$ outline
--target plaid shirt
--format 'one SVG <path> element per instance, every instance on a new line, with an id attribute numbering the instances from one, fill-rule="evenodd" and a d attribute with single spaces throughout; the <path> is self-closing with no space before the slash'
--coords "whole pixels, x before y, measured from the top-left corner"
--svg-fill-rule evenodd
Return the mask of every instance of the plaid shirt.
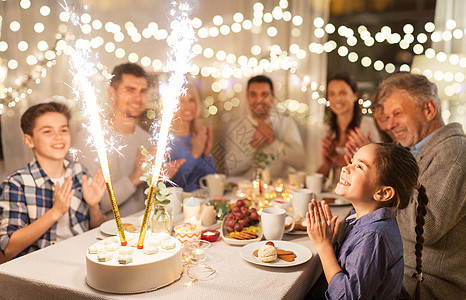
<path id="1" fill-rule="evenodd" d="M 50 178 L 44 171 L 36 160 L 34 160 L 23 168 L 18 170 L 4 180 L 0 188 L 0 248 L 3 252 L 7 246 L 11 235 L 17 230 L 25 227 L 37 220 L 52 208 L 54 195 L 54 184 Z M 87 203 L 84 201 L 82 191 L 82 174 L 87 175 L 87 170 L 80 164 L 64 160 L 65 178 L 71 176 L 73 182 L 72 187 L 75 191 L 71 199 L 69 211 L 71 232 L 75 235 L 82 233 L 89 230 L 89 211 Z M 55 223 L 41 237 L 28 247 L 21 252 L 17 257 L 26 254 L 55 243 L 57 236 L 57 223 Z"/>

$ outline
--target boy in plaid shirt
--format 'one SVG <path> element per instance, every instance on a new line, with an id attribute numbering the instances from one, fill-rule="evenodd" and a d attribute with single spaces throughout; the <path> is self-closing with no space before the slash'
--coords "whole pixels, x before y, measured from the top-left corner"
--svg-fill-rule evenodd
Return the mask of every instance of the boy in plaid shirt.
<path id="1" fill-rule="evenodd" d="M 23 115 L 21 119 L 21 125 L 24 135 L 24 142 L 34 153 L 34 159 L 26 166 L 16 171 L 5 179 L 0 189 L 0 248 L 6 257 L 13 258 L 23 255 L 81 233 L 98 226 L 107 219 L 100 209 L 99 202 L 105 190 L 104 178 L 101 170 L 97 170 L 92 182 L 88 182 L 87 171 L 81 164 L 68 161 L 64 158 L 70 147 L 70 137 L 69 126 L 70 112 L 65 105 L 54 102 L 37 104 L 29 108 Z"/>

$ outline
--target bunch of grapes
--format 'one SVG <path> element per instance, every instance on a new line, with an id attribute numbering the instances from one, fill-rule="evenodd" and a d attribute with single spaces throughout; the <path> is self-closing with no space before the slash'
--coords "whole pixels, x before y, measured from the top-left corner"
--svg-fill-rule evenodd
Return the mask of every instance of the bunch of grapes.
<path id="1" fill-rule="evenodd" d="M 259 217 L 256 208 L 250 208 L 248 209 L 245 205 L 245 200 L 237 200 L 236 204 L 233 208 L 232 211 L 228 214 L 225 222 L 226 230 L 229 233 L 235 231 L 239 232 L 243 230 L 243 228 L 254 224 L 258 221 Z"/>

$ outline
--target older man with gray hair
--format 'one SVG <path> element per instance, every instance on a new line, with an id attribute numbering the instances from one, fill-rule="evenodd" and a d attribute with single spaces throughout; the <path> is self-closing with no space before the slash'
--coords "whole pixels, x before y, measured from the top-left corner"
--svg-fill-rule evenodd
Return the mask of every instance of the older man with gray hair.
<path id="1" fill-rule="evenodd" d="M 416 224 L 416 201 L 412 201 L 407 209 L 400 211 L 397 218 L 403 241 L 405 266 L 403 286 L 413 296 L 417 279 L 412 276 L 416 273 L 416 266 L 422 263 L 422 296 L 426 299 L 464 299 L 466 292 L 466 258 L 464 249 L 466 238 L 465 204 L 466 200 L 466 137 L 460 124 L 456 123 L 445 125 L 441 117 L 437 87 L 424 76 L 407 73 L 397 73 L 382 81 L 378 90 L 379 99 L 383 104 L 385 112 L 389 119 L 388 129 L 392 131 L 399 143 L 405 147 L 409 147 L 416 158 L 420 169 L 419 181 L 426 189 L 429 200 L 423 233 L 424 243 L 423 248 L 416 243 L 416 234 L 414 229 Z M 415 247 L 422 249 L 422 257 L 415 254 Z"/>

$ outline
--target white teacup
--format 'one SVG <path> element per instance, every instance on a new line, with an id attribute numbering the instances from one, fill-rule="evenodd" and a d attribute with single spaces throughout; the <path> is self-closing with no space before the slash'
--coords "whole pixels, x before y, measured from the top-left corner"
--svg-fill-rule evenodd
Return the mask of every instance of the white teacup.
<path id="1" fill-rule="evenodd" d="M 226 177 L 224 174 L 210 174 L 203 177 L 199 180 L 200 187 L 203 188 L 207 188 L 209 191 L 209 197 L 219 196 L 223 196 L 224 192 L 225 183 Z"/>
<path id="2" fill-rule="evenodd" d="M 304 187 L 306 176 L 307 175 L 303 172 L 299 172 L 297 173 L 290 173 L 288 174 L 289 184 L 298 187 Z"/>
<path id="3" fill-rule="evenodd" d="M 180 187 L 169 187 L 168 186 L 167 191 L 171 194 L 166 198 L 170 200 L 170 204 L 167 205 L 167 208 L 171 208 L 173 212 L 174 215 L 180 214 L 182 212 L 183 194 L 183 189 Z"/>
<path id="4" fill-rule="evenodd" d="M 314 192 L 314 193 L 319 194 L 322 192 L 323 181 L 324 179 L 323 174 L 318 173 L 314 173 L 306 176 L 306 187 Z"/>
<path id="5" fill-rule="evenodd" d="M 292 193 L 293 196 L 292 201 L 292 205 L 295 216 L 296 215 L 302 218 L 304 218 L 308 209 L 308 205 L 315 196 L 315 195 L 312 190 L 308 189 L 295 189 Z"/>
<path id="6" fill-rule="evenodd" d="M 285 210 L 287 210 L 291 205 L 291 201 L 283 199 L 273 199 L 272 202 L 272 206 L 274 207 L 281 208 Z"/>
<path id="7" fill-rule="evenodd" d="M 285 232 L 288 232 L 294 228 L 294 219 L 293 219 L 291 227 L 285 231 L 285 219 L 287 215 L 285 210 L 280 208 L 272 207 L 267 207 L 262 210 L 261 215 L 262 229 L 265 239 L 270 240 L 281 240 Z"/>

